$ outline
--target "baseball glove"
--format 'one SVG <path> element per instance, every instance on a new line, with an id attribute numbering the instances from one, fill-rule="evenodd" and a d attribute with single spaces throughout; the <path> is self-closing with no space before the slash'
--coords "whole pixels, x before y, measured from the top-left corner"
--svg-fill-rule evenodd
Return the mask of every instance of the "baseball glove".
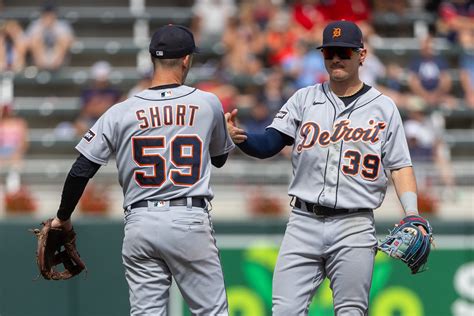
<path id="1" fill-rule="evenodd" d="M 84 263 L 81 259 L 76 247 L 76 234 L 74 230 L 66 231 L 60 228 L 54 228 L 51 226 L 53 219 L 51 218 L 42 223 L 43 227 L 40 229 L 36 229 L 32 230 L 38 239 L 36 255 L 36 259 L 39 270 L 44 279 L 51 280 L 66 280 L 80 273 L 86 268 Z M 56 266 L 62 264 L 64 267 L 64 271 L 57 271 Z"/>
<path id="2" fill-rule="evenodd" d="M 394 258 L 402 260 L 411 270 L 412 274 L 416 274 L 425 270 L 424 267 L 427 262 L 433 240 L 432 229 L 428 221 L 420 216 L 407 216 L 400 221 L 378 245 L 378 249 L 384 252 Z M 419 226 L 423 227 L 426 233 L 425 236 Z"/>

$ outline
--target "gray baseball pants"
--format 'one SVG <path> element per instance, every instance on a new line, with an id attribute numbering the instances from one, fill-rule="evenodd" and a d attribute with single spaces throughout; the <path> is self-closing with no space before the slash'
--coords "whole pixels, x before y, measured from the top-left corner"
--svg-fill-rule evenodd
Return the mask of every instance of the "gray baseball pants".
<path id="1" fill-rule="evenodd" d="M 369 294 L 377 243 L 372 212 L 326 217 L 320 217 L 304 210 L 294 208 L 290 216 L 285 235 L 282 242 L 273 278 L 273 316 L 280 316 L 307 315 L 314 294 L 324 279 L 328 277 L 333 294 L 334 311 L 336 316 L 368 316 Z"/>
<path id="2" fill-rule="evenodd" d="M 223 276 L 218 250 L 215 242 L 211 220 L 207 210 L 190 206 L 170 206 L 167 201 L 158 207 L 149 201 L 148 208 L 144 207 L 126 211 L 122 256 L 126 279 L 129 287 L 129 296 L 131 308 L 130 314 L 144 316 L 163 316 L 168 315 L 169 290 L 173 276 L 182 295 L 193 315 L 224 315 L 228 315 L 228 308 Z"/>

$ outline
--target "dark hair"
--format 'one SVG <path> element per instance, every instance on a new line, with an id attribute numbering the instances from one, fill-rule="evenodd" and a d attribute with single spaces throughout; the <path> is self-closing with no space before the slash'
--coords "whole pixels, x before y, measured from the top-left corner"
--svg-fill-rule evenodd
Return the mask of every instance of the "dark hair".
<path id="1" fill-rule="evenodd" d="M 57 11 L 57 7 L 55 3 L 51 1 L 46 1 L 48 2 L 44 2 L 41 9 L 42 12 L 55 12 Z"/>
<path id="2" fill-rule="evenodd" d="M 167 59 L 157 58 L 152 55 L 151 57 L 154 68 L 155 70 L 156 68 L 156 66 L 159 65 L 164 68 L 173 68 L 179 66 L 184 58 L 184 57 L 179 58 Z"/>

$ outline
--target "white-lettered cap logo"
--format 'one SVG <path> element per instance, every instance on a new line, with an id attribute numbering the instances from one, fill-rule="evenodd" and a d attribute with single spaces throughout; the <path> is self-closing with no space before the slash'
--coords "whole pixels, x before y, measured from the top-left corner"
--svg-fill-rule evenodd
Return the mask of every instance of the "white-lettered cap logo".
<path id="1" fill-rule="evenodd" d="M 156 56 L 163 56 L 164 54 L 164 52 L 162 51 L 156 51 Z"/>

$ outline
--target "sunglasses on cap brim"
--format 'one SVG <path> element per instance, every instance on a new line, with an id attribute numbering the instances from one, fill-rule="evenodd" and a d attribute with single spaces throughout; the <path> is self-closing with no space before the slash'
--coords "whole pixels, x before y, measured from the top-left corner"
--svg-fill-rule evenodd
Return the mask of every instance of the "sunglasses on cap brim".
<path id="1" fill-rule="evenodd" d="M 329 60 L 333 59 L 336 54 L 340 59 L 347 59 L 345 60 L 351 59 L 352 56 L 354 52 L 356 53 L 360 51 L 360 49 L 358 48 L 344 47 L 325 47 L 321 49 L 322 53 L 323 53 L 324 59 Z"/>

